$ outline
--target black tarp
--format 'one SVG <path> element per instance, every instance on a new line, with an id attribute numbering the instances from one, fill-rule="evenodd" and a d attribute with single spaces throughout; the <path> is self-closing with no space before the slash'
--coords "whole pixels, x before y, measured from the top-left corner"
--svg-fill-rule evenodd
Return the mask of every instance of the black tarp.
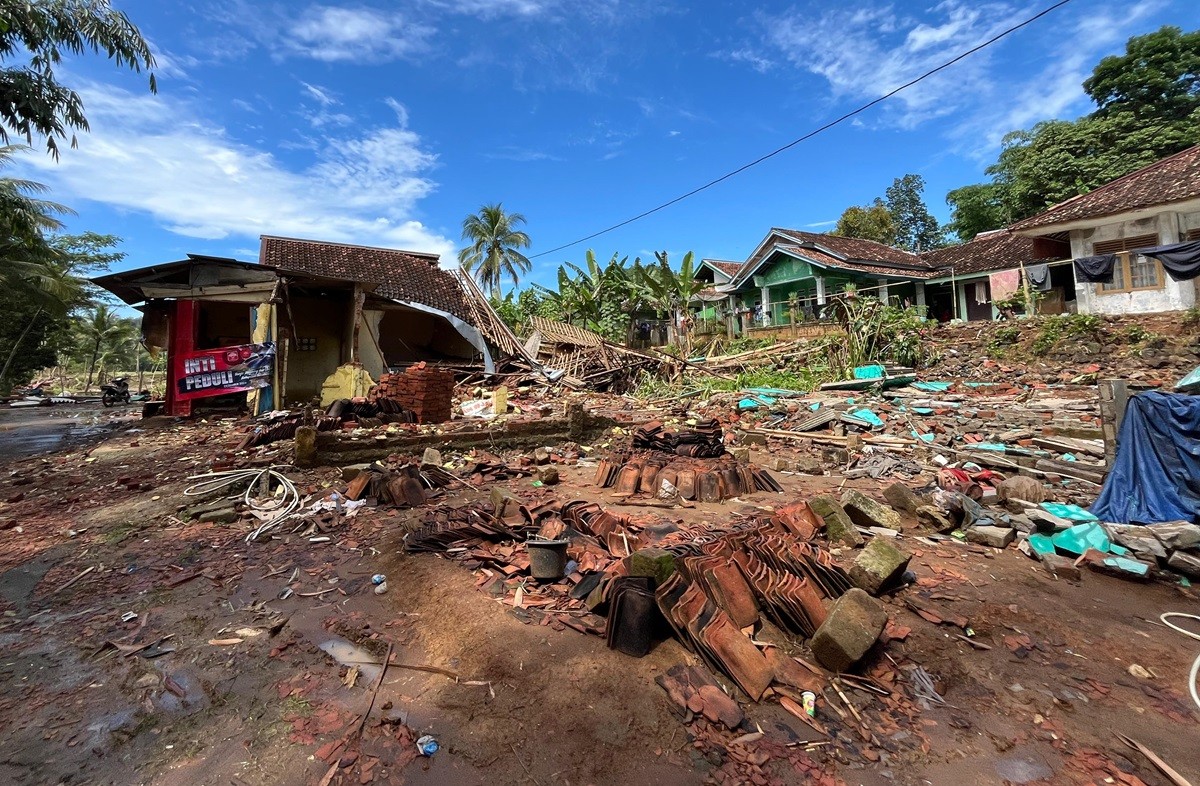
<path id="1" fill-rule="evenodd" d="M 1095 283 L 1111 283 L 1113 279 L 1113 273 L 1117 258 L 1115 254 L 1107 254 L 1074 259 L 1074 265 L 1077 278 L 1081 281 Z"/>
<path id="2" fill-rule="evenodd" d="M 1197 240 L 1142 249 L 1138 249 L 1136 253 L 1157 259 L 1172 278 L 1177 281 L 1191 280 L 1200 276 L 1200 240 Z"/>

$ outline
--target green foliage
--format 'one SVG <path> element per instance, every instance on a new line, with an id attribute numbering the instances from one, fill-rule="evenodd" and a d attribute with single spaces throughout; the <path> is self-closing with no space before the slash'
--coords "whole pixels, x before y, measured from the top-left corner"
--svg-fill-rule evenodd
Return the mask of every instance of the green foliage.
<path id="1" fill-rule="evenodd" d="M 64 56 L 101 52 L 120 67 L 127 67 L 136 72 L 152 69 L 155 63 L 149 44 L 124 13 L 114 10 L 108 0 L 40 0 L 36 2 L 5 2 L 0 9 L 0 61 L 25 60 L 25 64 L 0 67 L 0 140 L 7 142 L 12 134 L 32 144 L 34 136 L 45 137 L 47 150 L 57 158 L 59 141 L 76 130 L 89 130 L 80 96 L 60 82 L 55 71 Z M 155 78 L 151 73 L 149 83 L 150 92 L 156 91 Z M 76 141 L 72 134 L 70 141 L 73 147 Z"/>
<path id="2" fill-rule="evenodd" d="M 477 213 L 465 217 L 462 226 L 462 239 L 470 244 L 459 251 L 458 258 L 463 270 L 474 275 L 493 298 L 499 298 L 500 285 L 506 276 L 511 278 L 514 287 L 519 283 L 519 273 L 527 273 L 531 268 L 533 263 L 519 250 L 531 246 L 529 235 L 517 228 L 526 223 L 525 217 L 519 213 L 506 213 L 500 203 L 483 205 Z"/>
<path id="3" fill-rule="evenodd" d="M 995 329 L 989 342 L 988 347 L 990 352 L 998 355 L 1003 354 L 1016 345 L 1019 340 L 1021 333 L 1020 328 L 1013 326 L 1006 326 Z"/>
<path id="4" fill-rule="evenodd" d="M 1126 343 L 1133 344 L 1139 343 L 1155 336 L 1152 332 L 1146 330 L 1143 326 L 1134 323 L 1123 330 L 1123 337 Z"/>
<path id="5" fill-rule="evenodd" d="M 1200 326 L 1200 306 L 1195 306 L 1185 311 L 1182 321 L 1182 327 L 1190 329 Z"/>
<path id="6" fill-rule="evenodd" d="M 1045 321 L 1031 345 L 1031 351 L 1034 355 L 1043 356 L 1056 346 L 1063 334 L 1063 324 L 1059 318 L 1053 317 Z"/>
<path id="7" fill-rule="evenodd" d="M 925 186 L 924 178 L 915 174 L 908 174 L 894 180 L 892 185 L 885 192 L 885 203 L 896 224 L 896 240 L 899 247 L 915 252 L 930 250 L 944 245 L 943 232 L 935 218 L 929 212 L 922 196 Z"/>
<path id="8" fill-rule="evenodd" d="M 1110 115 L 1127 112 L 1143 121 L 1186 120 L 1200 104 L 1200 30 L 1184 34 L 1179 27 L 1165 26 L 1154 32 L 1128 40 L 1125 55 L 1104 57 L 1083 84 L 1083 88 L 1099 107 L 1096 115 Z"/>
<path id="9" fill-rule="evenodd" d="M 1073 339 L 1097 339 L 1101 337 L 1104 323 L 1102 318 L 1098 315 L 1092 314 L 1066 314 L 1057 318 L 1063 322 L 1066 336 Z"/>
<path id="10" fill-rule="evenodd" d="M 831 234 L 870 240 L 887 245 L 894 245 L 897 240 L 898 230 L 895 219 L 881 198 L 876 198 L 873 203 L 865 206 L 851 206 L 844 211 Z"/>
<path id="11" fill-rule="evenodd" d="M 844 211 L 832 234 L 841 236 L 861 238 L 914 251 L 924 251 L 943 245 L 943 232 L 923 201 L 924 179 L 915 174 L 907 174 L 897 179 L 886 190 L 884 199 L 877 198 L 869 205 L 851 207 Z"/>
<path id="12" fill-rule="evenodd" d="M 860 297 L 848 293 L 830 300 L 830 310 L 845 332 L 844 336 L 835 335 L 821 339 L 832 370 L 837 378 L 850 378 L 853 368 L 862 365 L 889 361 L 918 368 L 935 360 L 928 337 L 929 323 L 919 309 L 911 308 L 906 309 L 887 305 L 874 298 Z"/>
<path id="13" fill-rule="evenodd" d="M 965 210 L 961 222 L 956 214 L 954 228 L 960 239 L 981 226 L 1028 217 L 1069 198 L 1086 192 L 1200 142 L 1200 31 L 1185 34 L 1171 26 L 1128 40 L 1125 55 L 1103 58 L 1083 86 L 1097 104 L 1095 112 L 1073 121 L 1051 120 L 1006 135 L 998 160 L 986 170 L 993 182 L 965 188 L 991 191 L 954 191 L 953 207 Z"/>
<path id="14" fill-rule="evenodd" d="M 1068 314 L 1045 318 L 1031 348 L 1032 353 L 1039 356 L 1047 354 L 1063 339 L 1100 341 L 1103 336 L 1103 320 L 1099 315 L 1083 314 Z"/>
<path id="15" fill-rule="evenodd" d="M 946 226 L 947 231 L 953 233 L 961 242 L 968 242 L 980 233 L 1001 228 L 1010 223 L 1004 190 L 996 183 L 987 183 L 966 186 L 950 191 L 945 198 L 951 209 L 951 220 Z"/>

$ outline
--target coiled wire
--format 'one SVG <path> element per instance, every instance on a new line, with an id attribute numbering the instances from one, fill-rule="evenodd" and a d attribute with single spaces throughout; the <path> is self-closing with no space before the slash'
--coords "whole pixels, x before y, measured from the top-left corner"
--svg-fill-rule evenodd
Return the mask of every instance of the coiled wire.
<path id="1" fill-rule="evenodd" d="M 188 477 L 189 481 L 198 481 L 184 490 L 184 496 L 205 496 L 245 483 L 247 488 L 240 496 L 243 503 L 257 514 L 262 523 L 246 537 L 247 543 L 255 540 L 276 527 L 297 512 L 302 504 L 298 490 L 292 481 L 272 467 L 258 469 L 239 469 L 208 473 Z M 254 496 L 264 481 L 269 495 L 265 498 Z"/>

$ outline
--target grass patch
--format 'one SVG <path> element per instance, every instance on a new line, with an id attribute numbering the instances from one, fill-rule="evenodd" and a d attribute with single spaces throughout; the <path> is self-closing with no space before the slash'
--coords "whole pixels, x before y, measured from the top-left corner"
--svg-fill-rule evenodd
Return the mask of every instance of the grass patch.
<path id="1" fill-rule="evenodd" d="M 102 534 L 101 541 L 108 545 L 116 545 L 133 535 L 140 529 L 139 525 L 131 521 L 127 521 L 115 525 Z"/>
<path id="2" fill-rule="evenodd" d="M 282 718 L 299 717 L 309 717 L 313 712 L 313 706 L 308 700 L 300 696 L 290 695 L 280 705 L 280 714 Z"/>

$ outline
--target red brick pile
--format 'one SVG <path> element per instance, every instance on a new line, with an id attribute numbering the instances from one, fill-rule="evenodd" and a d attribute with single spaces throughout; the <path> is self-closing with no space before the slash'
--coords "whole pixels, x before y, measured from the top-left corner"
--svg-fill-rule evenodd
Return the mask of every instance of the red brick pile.
<path id="1" fill-rule="evenodd" d="M 392 399 L 405 409 L 414 413 L 418 423 L 437 423 L 451 420 L 455 380 L 452 371 L 429 368 L 424 361 L 407 368 L 404 373 L 384 374 L 372 392 L 372 399 Z"/>

